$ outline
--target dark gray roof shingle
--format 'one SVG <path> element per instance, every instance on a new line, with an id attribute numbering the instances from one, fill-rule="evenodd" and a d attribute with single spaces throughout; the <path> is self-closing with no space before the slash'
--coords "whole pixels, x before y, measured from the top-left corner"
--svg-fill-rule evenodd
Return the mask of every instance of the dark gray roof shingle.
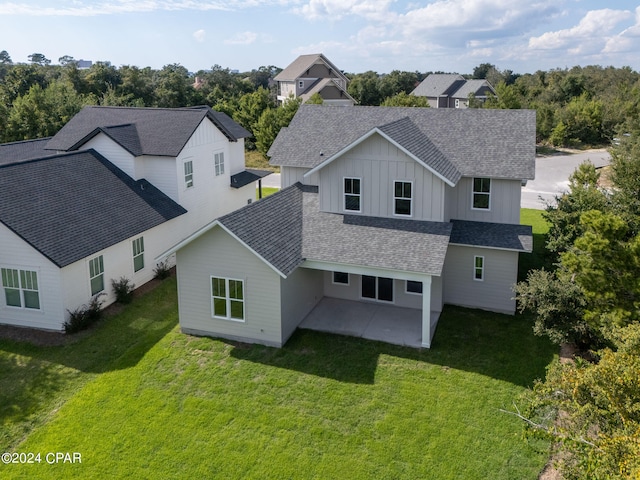
<path id="1" fill-rule="evenodd" d="M 527 225 L 503 224 L 496 223 L 480 222 L 457 220 L 452 220 L 453 228 L 451 235 L 451 243 L 455 244 L 486 247 L 521 251 L 531 253 L 533 246 L 532 227 Z"/>
<path id="2" fill-rule="evenodd" d="M 54 153 L 45 149 L 45 147 L 51 137 L 41 138 L 41 139 L 22 141 L 0 144 L 0 165 L 5 165 L 35 159 L 51 155 Z"/>
<path id="3" fill-rule="evenodd" d="M 183 214 L 187 211 L 145 180 L 135 181 L 95 151 L 90 150 L 61 155 L 56 155 L 36 160 L 0 167 L 0 221 L 19 236 L 59 267 L 63 267 Z"/>
<path id="4" fill-rule="evenodd" d="M 452 225 L 448 223 L 415 221 L 400 219 L 333 214 L 319 211 L 317 187 L 305 186 L 297 183 L 260 201 L 222 217 L 218 221 L 284 275 L 287 276 L 305 260 L 323 261 L 437 275 L 441 274 Z"/>
<path id="5" fill-rule="evenodd" d="M 208 107 L 170 108 L 143 108 L 90 106 L 84 108 L 69 121 L 47 144 L 46 149 L 57 151 L 68 151 L 77 149 L 102 130 L 129 151 L 145 155 L 169 156 L 176 157 L 203 120 L 208 117 L 224 135 L 231 141 L 250 136 L 250 133 L 223 113 L 213 111 Z"/>
<path id="6" fill-rule="evenodd" d="M 251 183 L 261 179 L 271 174 L 271 171 L 263 170 L 251 169 L 247 169 L 243 171 L 230 176 L 230 186 L 233 188 L 241 188 Z"/>
<path id="7" fill-rule="evenodd" d="M 370 107 L 366 106 L 338 107 L 302 104 L 287 128 L 281 131 L 268 152 L 273 165 L 313 168 L 349 146 L 372 130 L 407 117 L 434 146 L 436 151 L 445 158 L 464 176 L 483 176 L 508 179 L 533 179 L 535 171 L 535 110 L 448 109 L 398 107 Z"/>

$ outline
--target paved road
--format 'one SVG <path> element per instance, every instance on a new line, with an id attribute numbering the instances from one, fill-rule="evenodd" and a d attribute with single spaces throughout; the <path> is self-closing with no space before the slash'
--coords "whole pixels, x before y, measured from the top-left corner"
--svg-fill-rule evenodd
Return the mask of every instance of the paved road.
<path id="1" fill-rule="evenodd" d="M 610 156 L 606 150 L 600 149 L 573 154 L 548 156 L 548 157 L 536 157 L 535 179 L 528 181 L 526 186 L 522 187 L 521 207 L 526 208 L 544 209 L 548 201 L 552 203 L 555 197 L 564 191 L 568 191 L 569 177 L 580 164 L 588 160 L 598 168 L 609 164 Z"/>
<path id="2" fill-rule="evenodd" d="M 588 159 L 598 168 L 609 164 L 610 156 L 606 150 L 601 149 L 573 154 L 548 156 L 548 157 L 536 157 L 536 164 L 535 179 L 528 181 L 526 186 L 522 187 L 521 207 L 526 208 L 544 209 L 547 202 L 553 202 L 555 196 L 568 189 L 568 178 L 579 165 Z M 262 187 L 275 187 L 280 188 L 281 184 L 280 174 L 273 173 L 262 179 Z"/>

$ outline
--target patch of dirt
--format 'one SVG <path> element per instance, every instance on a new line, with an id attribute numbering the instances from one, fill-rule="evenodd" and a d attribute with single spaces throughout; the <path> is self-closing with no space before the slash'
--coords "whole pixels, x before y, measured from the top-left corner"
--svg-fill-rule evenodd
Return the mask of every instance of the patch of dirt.
<path id="1" fill-rule="evenodd" d="M 65 334 L 64 332 L 48 331 L 31 328 L 8 325 L 0 325 L 0 338 L 16 341 L 30 343 L 37 346 L 58 346 L 73 343 L 88 335 L 92 328 L 73 334 Z M 134 300 L 157 288 L 163 281 L 155 278 L 135 289 L 133 296 Z M 104 317 L 109 317 L 120 313 L 125 307 L 125 305 L 114 303 L 103 309 Z M 175 267 L 171 269 L 171 276 L 175 276 Z"/>

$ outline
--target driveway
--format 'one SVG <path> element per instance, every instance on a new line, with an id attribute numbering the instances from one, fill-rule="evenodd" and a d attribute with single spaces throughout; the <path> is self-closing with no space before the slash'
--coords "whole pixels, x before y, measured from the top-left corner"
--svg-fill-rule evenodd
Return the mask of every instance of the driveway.
<path id="1" fill-rule="evenodd" d="M 545 209 L 547 202 L 552 203 L 555 197 L 568 189 L 569 182 L 568 178 L 581 163 L 588 160 L 598 168 L 608 165 L 610 161 L 610 155 L 604 148 L 577 153 L 536 157 L 535 179 L 528 181 L 526 186 L 522 187 L 521 208 Z"/>

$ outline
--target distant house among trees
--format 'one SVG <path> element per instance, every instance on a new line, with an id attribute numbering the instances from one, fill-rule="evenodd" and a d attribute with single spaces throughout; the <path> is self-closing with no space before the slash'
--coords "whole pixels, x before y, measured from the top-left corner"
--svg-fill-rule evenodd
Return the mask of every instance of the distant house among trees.
<path id="1" fill-rule="evenodd" d="M 456 74 L 431 74 L 414 89 L 412 95 L 418 96 L 427 97 L 430 106 L 434 108 L 468 108 L 470 99 L 473 98 L 479 102 L 484 104 L 489 95 L 497 95 L 492 85 L 486 79 L 479 79 L 467 80 L 463 76 Z"/>
<path id="2" fill-rule="evenodd" d="M 321 96 L 325 104 L 334 105 L 344 105 L 351 106 L 357 102 L 347 93 L 348 78 L 331 62 L 322 54 L 300 55 L 293 63 L 292 63 L 277 75 L 274 79 L 277 83 L 278 91 L 277 98 L 280 103 L 291 97 L 301 98 L 304 103 L 317 93 Z"/>

